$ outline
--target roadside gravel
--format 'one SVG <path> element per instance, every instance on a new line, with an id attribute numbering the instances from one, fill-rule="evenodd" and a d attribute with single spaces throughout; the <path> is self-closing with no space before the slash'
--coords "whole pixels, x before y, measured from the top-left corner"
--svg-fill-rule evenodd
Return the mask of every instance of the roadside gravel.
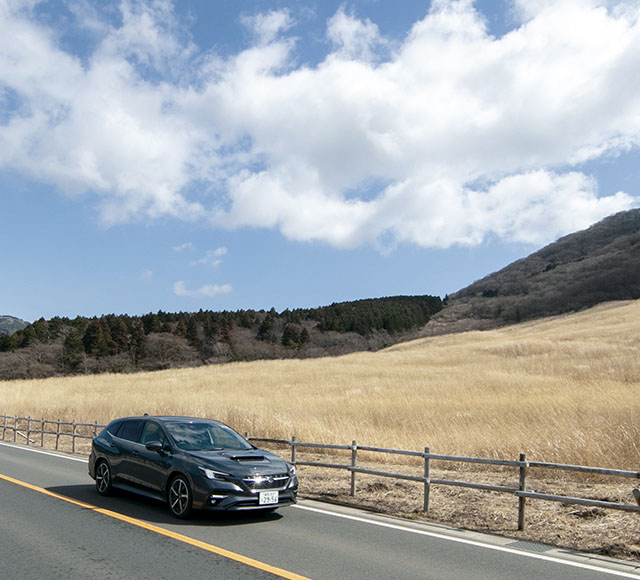
<path id="1" fill-rule="evenodd" d="M 428 514 L 423 512 L 423 484 L 357 473 L 355 498 L 350 495 L 350 473 L 341 470 L 302 466 L 298 468 L 301 497 L 359 507 L 386 514 L 476 531 L 633 561 L 640 561 L 640 513 L 530 499 L 526 503 L 525 530 L 518 531 L 518 498 L 511 494 L 432 484 Z M 597 477 L 571 479 L 556 474 L 527 475 L 527 489 L 543 493 L 630 504 L 636 504 L 632 493 L 636 481 Z M 471 471 L 432 471 L 431 478 L 489 484 L 515 488 L 518 484 L 514 470 L 490 471 L 484 469 Z M 418 469 L 403 465 L 372 465 L 365 467 L 391 472 L 418 474 Z"/>

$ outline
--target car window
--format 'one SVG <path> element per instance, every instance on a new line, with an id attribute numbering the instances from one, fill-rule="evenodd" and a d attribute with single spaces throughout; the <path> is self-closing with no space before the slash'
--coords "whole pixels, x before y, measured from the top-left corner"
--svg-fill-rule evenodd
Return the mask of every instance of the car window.
<path id="1" fill-rule="evenodd" d="M 123 421 L 114 421 L 114 422 L 107 426 L 105 430 L 114 436 L 117 436 L 123 425 Z"/>
<path id="2" fill-rule="evenodd" d="M 159 424 L 152 421 L 146 421 L 142 432 L 141 443 L 146 444 L 152 441 L 159 441 L 164 445 L 168 443 L 167 439 L 162 429 Z"/>
<path id="3" fill-rule="evenodd" d="M 135 442 L 139 442 L 141 429 L 143 424 L 143 420 L 128 420 L 130 421 L 125 421 L 123 427 L 119 430 L 118 435 L 120 438 Z"/>
<path id="4" fill-rule="evenodd" d="M 239 435 L 229 428 L 225 426 L 212 423 L 196 422 L 192 423 L 182 422 L 167 422 L 166 427 L 178 446 L 182 449 L 191 451 L 218 450 L 226 449 L 233 450 L 245 450 L 252 449 L 251 445 Z"/>

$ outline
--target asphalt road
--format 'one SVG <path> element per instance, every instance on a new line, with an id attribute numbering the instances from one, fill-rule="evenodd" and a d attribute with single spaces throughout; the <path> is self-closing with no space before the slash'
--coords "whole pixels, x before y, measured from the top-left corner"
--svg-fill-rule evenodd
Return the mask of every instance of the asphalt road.
<path id="1" fill-rule="evenodd" d="M 84 459 L 0 443 L 0 576 L 4 578 L 126 579 L 213 578 L 229 580 L 287 578 L 294 580 L 428 579 L 441 580 L 508 580 L 559 579 L 601 580 L 620 577 L 640 579 L 640 566 L 506 539 L 375 515 L 355 510 L 306 501 L 269 515 L 241 514 L 218 515 L 198 514 L 188 522 L 172 519 L 163 504 L 121 493 L 107 499 L 97 496 Z"/>

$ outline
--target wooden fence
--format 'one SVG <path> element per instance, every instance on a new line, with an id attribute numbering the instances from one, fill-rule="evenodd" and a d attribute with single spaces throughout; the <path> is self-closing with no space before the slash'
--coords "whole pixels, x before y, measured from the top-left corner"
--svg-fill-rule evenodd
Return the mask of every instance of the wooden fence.
<path id="1" fill-rule="evenodd" d="M 545 494 L 527 490 L 527 476 L 531 468 L 543 468 L 634 479 L 640 479 L 640 472 L 533 461 L 527 461 L 525 453 L 521 453 L 517 460 L 506 460 L 445 455 L 433 453 L 426 446 L 423 451 L 402 450 L 358 445 L 355 440 L 349 445 L 308 443 L 298 441 L 294 435 L 289 440 L 254 437 L 244 434 L 247 439 L 260 443 L 271 443 L 289 446 L 291 451 L 291 462 L 299 466 L 308 466 L 344 470 L 350 472 L 350 496 L 356 496 L 356 473 L 413 481 L 423 485 L 423 512 L 428 513 L 431 487 L 438 485 L 460 487 L 511 494 L 518 498 L 518 530 L 525 530 L 525 511 L 527 498 L 634 512 L 640 512 L 640 490 L 633 488 L 633 495 L 637 503 L 629 504 L 550 494 Z M 431 464 L 434 460 L 446 462 L 476 464 L 515 468 L 517 472 L 518 486 L 514 487 L 492 485 L 462 481 L 439 479 L 431 477 Z M 358 466 L 358 452 L 398 455 L 420 458 L 423 463 L 422 475 L 418 476 L 368 469 Z M 319 450 L 346 451 L 350 453 L 350 464 L 299 461 L 296 450 L 305 448 Z"/>
<path id="2" fill-rule="evenodd" d="M 527 498 L 634 512 L 640 512 L 640 489 L 632 489 L 637 505 L 541 493 L 527 490 L 527 476 L 531 468 L 543 468 L 640 480 L 640 472 L 533 461 L 527 461 L 525 453 L 521 453 L 517 460 L 505 460 L 433 454 L 428 446 L 421 451 L 402 450 L 358 445 L 354 440 L 350 445 L 301 442 L 293 435 L 290 440 L 253 437 L 246 433 L 244 438 L 259 443 L 269 443 L 290 447 L 291 461 L 294 465 L 343 470 L 350 473 L 350 495 L 356 496 L 356 474 L 363 474 L 416 482 L 423 485 L 423 511 L 428 513 L 431 487 L 438 485 L 460 487 L 510 494 L 518 498 L 518 530 L 525 529 L 525 511 Z M 0 415 L 2 440 L 6 440 L 8 431 L 10 440 L 45 447 L 45 435 L 51 440 L 55 439 L 55 450 L 61 447 L 61 439 L 71 438 L 71 452 L 76 453 L 76 439 L 90 440 L 105 426 L 97 423 L 89 423 L 56 421 L 43 418 L 39 419 Z M 512 468 L 516 470 L 518 485 L 513 487 L 431 478 L 432 461 L 475 464 Z M 423 466 L 421 476 L 368 469 L 358 465 L 359 452 L 404 456 L 419 458 Z M 350 457 L 349 463 L 331 463 L 299 460 L 298 449 L 308 449 L 334 452 L 347 451 Z"/>
<path id="3" fill-rule="evenodd" d="M 70 447 L 71 453 L 76 453 L 77 449 L 76 439 L 90 440 L 97 435 L 99 429 L 105 427 L 97 422 L 91 423 L 85 423 L 74 421 L 68 422 L 57 420 L 51 420 L 43 418 L 20 417 L 16 416 L 0 415 L 2 436 L 2 441 L 7 440 L 6 433 L 10 432 L 9 439 L 15 442 L 21 442 L 27 445 L 38 445 L 45 448 L 45 438 L 55 440 L 53 447 L 57 450 Z M 71 445 L 62 445 L 68 441 Z"/>

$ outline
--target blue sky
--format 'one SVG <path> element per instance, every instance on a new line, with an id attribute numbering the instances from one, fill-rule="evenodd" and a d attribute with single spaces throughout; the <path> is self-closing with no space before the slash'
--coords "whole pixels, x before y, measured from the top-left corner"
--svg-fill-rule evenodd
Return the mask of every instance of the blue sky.
<path id="1" fill-rule="evenodd" d="M 633 1 L 560 0 L 388 1 L 198 0 L 143 2 L 0 0 L 0 312 L 32 321 L 40 317 L 186 311 L 315 307 L 338 301 L 403 294 L 447 295 L 567 234 L 581 229 L 615 212 L 640 206 L 640 3 Z"/>

